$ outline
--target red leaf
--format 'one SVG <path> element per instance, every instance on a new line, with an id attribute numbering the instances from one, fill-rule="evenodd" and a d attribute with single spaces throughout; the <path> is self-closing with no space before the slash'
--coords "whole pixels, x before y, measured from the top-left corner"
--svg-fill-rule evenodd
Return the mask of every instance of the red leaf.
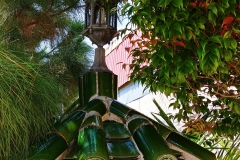
<path id="1" fill-rule="evenodd" d="M 206 130 L 207 131 L 211 131 L 212 129 L 210 126 L 206 127 L 205 131 Z"/>
<path id="2" fill-rule="evenodd" d="M 137 42 L 139 48 L 142 49 L 142 43 L 141 42 Z"/>
<path id="3" fill-rule="evenodd" d="M 224 29 L 221 33 L 221 37 L 222 35 L 223 37 L 226 32 Z"/>
<path id="4" fill-rule="evenodd" d="M 131 40 L 134 35 L 135 34 L 128 34 L 128 38 Z"/>
<path id="5" fill-rule="evenodd" d="M 140 54 L 140 58 L 145 59 L 146 59 L 146 54 L 142 54 L 144 53 Z"/>
<path id="6" fill-rule="evenodd" d="M 145 41 L 144 40 L 143 44 L 145 47 L 150 48 L 150 46 L 149 42 Z"/>
<path id="7" fill-rule="evenodd" d="M 136 42 L 136 41 L 133 40 L 129 42 L 132 44 L 133 47 Z"/>
<path id="8" fill-rule="evenodd" d="M 173 39 L 175 42 L 177 38 L 177 36 L 174 36 Z"/>
<path id="9" fill-rule="evenodd" d="M 204 4 L 205 9 L 207 9 L 207 3 L 205 1 Z"/>
<path id="10" fill-rule="evenodd" d="M 143 33 L 142 38 L 145 38 L 150 39 L 150 35 L 148 34 L 144 34 Z"/>
<path id="11" fill-rule="evenodd" d="M 125 47 L 125 49 L 129 54 L 130 50 L 130 47 Z"/>
<path id="12" fill-rule="evenodd" d="M 228 31 L 228 29 L 227 25 L 224 25 L 223 28 L 224 31 Z"/>
<path id="13" fill-rule="evenodd" d="M 126 69 L 126 64 L 124 64 L 126 63 L 122 64 L 122 69 Z"/>
<path id="14" fill-rule="evenodd" d="M 196 7 L 196 3 L 192 2 L 187 5 L 194 8 Z"/>
<path id="15" fill-rule="evenodd" d="M 227 25 L 231 23 L 234 19 L 234 17 L 228 16 L 223 20 L 221 27 L 224 27 L 222 26 Z"/>
<path id="16" fill-rule="evenodd" d="M 170 48 L 171 48 L 168 44 L 168 42 L 164 43 L 164 46 L 169 49 Z"/>
<path id="17" fill-rule="evenodd" d="M 151 40 L 152 45 L 155 46 L 156 46 L 157 42 L 157 40 L 155 39 L 153 40 Z"/>
<path id="18" fill-rule="evenodd" d="M 186 48 L 185 44 L 183 42 L 179 41 L 177 42 L 175 42 L 174 45 L 180 46 Z"/>
<path id="19" fill-rule="evenodd" d="M 181 36 L 181 39 L 185 41 L 186 40 L 184 36 Z"/>

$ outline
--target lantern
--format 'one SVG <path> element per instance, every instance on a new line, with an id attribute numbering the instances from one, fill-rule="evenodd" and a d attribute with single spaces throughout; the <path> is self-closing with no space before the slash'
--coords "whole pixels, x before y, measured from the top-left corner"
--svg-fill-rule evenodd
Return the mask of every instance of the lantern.
<path id="1" fill-rule="evenodd" d="M 107 67 L 105 60 L 105 50 L 103 46 L 111 41 L 116 33 L 117 33 L 117 6 L 118 0 L 85 0 L 86 5 L 85 8 L 85 29 L 82 34 L 83 36 L 87 36 L 92 42 L 98 46 L 99 47 L 95 49 L 95 53 L 94 62 L 90 70 L 90 71 L 97 72 L 110 72 L 112 73 Z"/>
<path id="2" fill-rule="evenodd" d="M 117 32 L 117 11 L 116 11 L 118 0 L 108 0 L 85 0 L 86 5 L 85 8 L 85 31 L 83 32 L 83 36 L 85 36 L 89 37 L 92 42 L 98 46 L 102 46 L 110 42 L 114 36 Z"/>

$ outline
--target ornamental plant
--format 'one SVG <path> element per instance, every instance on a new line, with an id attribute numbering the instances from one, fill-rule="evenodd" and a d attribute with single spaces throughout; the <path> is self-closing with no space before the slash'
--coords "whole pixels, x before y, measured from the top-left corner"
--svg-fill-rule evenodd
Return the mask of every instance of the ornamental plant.
<path id="1" fill-rule="evenodd" d="M 0 160 L 19 160 L 26 159 L 31 145 L 40 142 L 43 137 L 43 140 L 55 121 L 58 120 L 61 113 L 61 109 L 68 106 L 76 98 L 77 90 L 77 82 L 75 77 L 84 72 L 88 65 L 91 48 L 82 41 L 81 33 L 84 27 L 83 23 L 77 19 L 73 19 L 71 15 L 76 14 L 76 10 L 82 7 L 80 0 L 71 1 L 65 0 L 3 0 L 0 3 L 0 91 Z M 44 47 L 42 42 L 48 42 L 52 45 L 46 49 L 40 50 Z"/>
<path id="2" fill-rule="evenodd" d="M 130 76 L 132 80 L 142 82 L 154 92 L 161 91 L 167 96 L 172 95 L 176 100 L 169 105 L 179 111 L 172 117 L 186 122 L 187 131 L 191 133 L 199 133 L 210 132 L 229 137 L 233 136 L 240 132 L 240 89 L 240 55 L 239 51 L 240 31 L 240 1 L 234 0 L 132 0 L 132 2 L 126 2 L 122 10 L 122 14 L 128 17 L 132 24 L 136 25 L 138 30 L 142 30 L 142 35 L 136 40 L 132 40 L 131 44 L 138 46 L 130 52 L 134 59 L 130 65 L 132 72 Z M 199 115 L 194 119 L 188 118 L 195 114 Z M 135 31 L 127 36 L 131 39 Z M 196 124 L 201 123 L 200 128 Z"/>

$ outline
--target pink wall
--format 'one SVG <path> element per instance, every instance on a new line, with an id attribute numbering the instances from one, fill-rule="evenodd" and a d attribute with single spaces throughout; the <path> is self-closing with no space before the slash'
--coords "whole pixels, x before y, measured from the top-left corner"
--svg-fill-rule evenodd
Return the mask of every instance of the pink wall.
<path id="1" fill-rule="evenodd" d="M 129 37 L 126 36 L 119 45 L 106 56 L 106 63 L 109 69 L 112 70 L 114 74 L 118 75 L 118 87 L 120 87 L 131 79 L 129 79 L 130 70 L 129 65 L 126 65 L 125 69 L 124 67 L 123 69 L 123 64 L 131 64 L 132 59 L 131 52 L 130 52 L 134 47 L 130 42 L 130 41 Z M 131 40 L 135 40 L 140 37 L 134 35 Z M 128 48 L 131 50 L 129 52 L 125 49 Z M 121 62 L 123 63 L 120 63 Z"/>

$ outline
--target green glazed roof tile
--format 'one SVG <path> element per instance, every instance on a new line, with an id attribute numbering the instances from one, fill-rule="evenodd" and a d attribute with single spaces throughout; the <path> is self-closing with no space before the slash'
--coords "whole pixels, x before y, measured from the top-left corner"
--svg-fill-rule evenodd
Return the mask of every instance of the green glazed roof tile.
<path id="1" fill-rule="evenodd" d="M 101 129 L 95 126 L 89 126 L 80 131 L 79 135 L 78 136 L 78 160 L 84 160 L 88 159 L 97 158 L 105 160 L 109 159 L 108 158 L 107 143 L 105 139 L 104 131 Z"/>
<path id="2" fill-rule="evenodd" d="M 113 113 L 121 118 L 124 118 L 122 119 L 126 118 L 126 117 L 131 110 L 132 109 L 123 104 L 115 100 L 114 99 L 110 106 L 110 112 Z"/>
<path id="3" fill-rule="evenodd" d="M 158 122 L 151 120 L 151 121 L 157 129 L 160 135 L 165 139 L 166 139 L 166 137 L 173 131 L 171 129 L 166 126 L 162 124 L 159 124 Z"/>
<path id="4" fill-rule="evenodd" d="M 86 105 L 89 100 L 90 97 L 94 94 L 96 94 L 97 87 L 96 82 L 96 73 L 94 72 L 88 72 L 88 73 L 83 75 L 80 79 L 79 90 L 79 95 L 81 99 L 80 104 L 84 106 L 85 105 Z"/>
<path id="5" fill-rule="evenodd" d="M 142 114 L 135 110 L 130 110 L 132 111 L 129 111 L 126 118 L 128 119 L 134 116 L 135 115 L 140 115 L 144 117 L 146 117 L 146 116 Z"/>
<path id="6" fill-rule="evenodd" d="M 107 146 L 109 154 L 110 157 L 113 158 L 120 159 L 118 158 L 124 159 L 135 158 L 139 156 L 140 155 L 134 144 L 131 140 L 127 140 L 125 141 L 111 141 L 107 142 Z"/>
<path id="7" fill-rule="evenodd" d="M 124 124 L 113 121 L 104 121 L 103 124 L 105 132 L 105 137 L 108 139 L 129 139 L 131 135 L 130 134 L 125 125 Z"/>
<path id="8" fill-rule="evenodd" d="M 82 128 L 92 125 L 102 128 L 103 127 L 101 117 L 96 115 L 92 115 L 87 118 L 86 119 L 83 123 L 81 127 Z"/>
<path id="9" fill-rule="evenodd" d="M 103 116 L 106 112 L 106 107 L 105 105 L 101 100 L 97 99 L 93 99 L 93 100 L 87 103 L 87 105 L 82 108 L 81 109 L 87 112 L 94 111 L 95 111 L 102 115 Z"/>
<path id="10" fill-rule="evenodd" d="M 67 149 L 68 146 L 64 138 L 57 134 L 51 134 L 46 142 L 39 147 L 34 153 L 29 156 L 28 160 L 41 160 L 45 159 L 52 160 L 59 156 L 65 149 Z"/>
<path id="11" fill-rule="evenodd" d="M 144 125 L 151 125 L 150 121 L 146 119 L 141 117 L 138 117 L 132 120 L 130 120 L 129 124 L 128 122 L 128 127 L 132 133 L 135 133 L 133 132 L 141 126 Z"/>
<path id="12" fill-rule="evenodd" d="M 176 146 L 177 146 L 182 149 L 192 154 L 202 160 L 214 160 L 216 159 L 215 155 L 211 152 L 207 150 L 199 145 L 188 139 L 177 133 L 173 132 L 171 132 L 167 138 L 167 142 L 168 141 Z"/>
<path id="13" fill-rule="evenodd" d="M 69 116 L 58 124 L 53 131 L 60 135 L 49 138 L 44 145 L 39 148 L 35 155 L 27 159 L 33 159 L 37 157 L 43 157 L 46 159 L 54 159 L 62 153 L 66 149 L 67 153 L 62 155 L 68 155 L 62 157 L 62 159 L 95 160 L 106 160 L 110 159 L 127 160 L 143 158 L 143 160 L 162 160 L 167 159 L 176 160 L 174 159 L 184 160 L 182 152 L 190 154 L 203 160 L 205 154 L 209 160 L 216 160 L 214 154 L 189 140 L 181 135 L 174 132 L 165 126 L 124 105 L 115 100 L 114 99 L 110 106 L 110 112 L 122 120 L 122 123 L 112 120 L 108 120 L 108 117 L 103 123 L 102 120 L 103 116 L 108 114 L 107 109 L 102 101 L 98 99 L 94 99 L 87 104 L 83 109 L 86 112 L 77 111 Z M 166 142 L 167 142 L 181 149 L 181 153 L 170 149 Z M 78 146 L 76 147 L 68 148 L 68 144 L 73 138 L 75 138 L 77 144 L 71 144 Z M 79 136 L 75 136 L 76 132 Z"/>
<path id="14" fill-rule="evenodd" d="M 62 135 L 67 142 L 69 143 L 78 135 L 78 131 L 83 119 L 84 119 L 85 113 L 86 112 L 81 111 L 77 111 L 73 113 L 56 126 L 54 126 L 54 131 L 52 132 L 56 132 Z"/>
<path id="15" fill-rule="evenodd" d="M 138 146 L 139 149 L 142 153 L 145 158 L 145 160 L 153 160 L 158 159 L 164 156 L 169 156 L 174 160 L 177 158 L 174 159 L 171 157 L 175 157 L 174 156 L 171 150 L 168 146 L 165 141 L 162 137 L 158 132 L 154 126 L 149 124 L 150 125 L 144 125 L 137 128 L 133 134 L 134 141 L 135 141 Z"/>
<path id="16" fill-rule="evenodd" d="M 98 72 L 98 95 L 103 96 L 107 96 L 111 98 L 117 98 L 117 94 L 115 93 L 114 95 L 114 90 L 117 90 L 117 85 L 114 85 L 116 80 L 117 80 L 117 76 L 109 72 Z M 110 84 L 112 85 L 109 85 Z"/>
<path id="17" fill-rule="evenodd" d="M 161 136 L 165 139 L 166 139 L 166 138 L 172 131 L 169 127 L 159 123 L 156 121 L 150 118 L 139 112 L 135 110 L 132 110 L 128 113 L 127 118 L 128 119 L 129 119 L 134 116 L 138 115 L 143 117 L 144 118 L 148 119 L 157 129 Z M 129 128 L 130 130 L 130 127 Z"/>

